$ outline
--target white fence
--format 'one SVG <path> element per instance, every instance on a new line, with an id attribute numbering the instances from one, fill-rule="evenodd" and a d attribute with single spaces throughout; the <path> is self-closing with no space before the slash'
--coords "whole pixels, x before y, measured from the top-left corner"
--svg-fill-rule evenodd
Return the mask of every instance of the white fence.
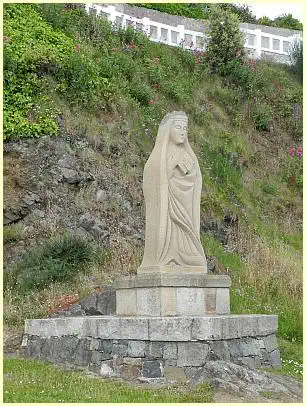
<path id="1" fill-rule="evenodd" d="M 207 37 L 204 33 L 185 29 L 184 25 L 171 26 L 151 20 L 147 17 L 139 18 L 125 14 L 116 10 L 115 6 L 111 5 L 106 5 L 86 4 L 86 12 L 93 12 L 98 16 L 106 18 L 112 23 L 122 28 L 132 27 L 147 34 L 152 41 L 164 43 L 171 46 L 182 46 L 187 49 L 204 51 Z M 281 57 L 287 57 L 290 44 L 297 40 L 302 40 L 302 36 L 298 34 L 286 37 L 265 32 L 258 28 L 253 30 L 252 29 L 240 28 L 245 35 L 245 48 L 250 51 L 254 58 L 260 59 L 265 53 Z"/>

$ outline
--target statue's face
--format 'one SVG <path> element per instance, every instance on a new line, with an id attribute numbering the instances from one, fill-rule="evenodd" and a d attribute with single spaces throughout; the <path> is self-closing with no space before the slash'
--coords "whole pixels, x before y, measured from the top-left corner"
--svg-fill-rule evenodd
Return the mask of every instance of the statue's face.
<path id="1" fill-rule="evenodd" d="M 175 120 L 170 130 L 170 137 L 172 142 L 176 144 L 180 144 L 184 143 L 187 137 L 187 122 L 182 120 Z"/>

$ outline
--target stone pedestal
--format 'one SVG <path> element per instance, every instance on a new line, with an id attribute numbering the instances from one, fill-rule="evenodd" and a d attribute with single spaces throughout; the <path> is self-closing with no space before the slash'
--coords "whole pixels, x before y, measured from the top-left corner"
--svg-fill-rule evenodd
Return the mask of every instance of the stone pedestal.
<path id="1" fill-rule="evenodd" d="M 156 272 L 141 272 L 137 275 L 132 277 L 122 277 L 115 282 L 116 296 L 116 311 L 117 315 L 126 316 L 200 316 L 216 314 L 230 314 L 230 299 L 229 290 L 231 283 L 229 276 L 209 275 L 202 273 L 189 272 L 184 269 L 184 272 L 170 272 L 163 269 Z"/>
<path id="2" fill-rule="evenodd" d="M 22 346 L 26 357 L 73 365 L 94 371 L 104 376 L 117 376 L 127 378 L 146 377 L 150 378 L 167 377 L 170 370 L 187 377 L 191 368 L 200 368 L 209 360 L 224 360 L 251 367 L 250 368 L 280 366 L 280 356 L 275 335 L 277 327 L 277 315 L 225 315 L 220 316 L 149 317 L 97 316 L 72 318 L 40 319 L 26 321 Z"/>

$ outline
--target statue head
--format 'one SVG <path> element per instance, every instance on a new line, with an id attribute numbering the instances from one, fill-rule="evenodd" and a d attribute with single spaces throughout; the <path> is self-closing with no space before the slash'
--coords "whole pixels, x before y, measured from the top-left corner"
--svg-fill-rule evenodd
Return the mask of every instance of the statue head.
<path id="1" fill-rule="evenodd" d="M 187 116 L 184 112 L 179 112 L 175 111 L 167 114 L 162 121 L 161 125 L 166 126 L 169 128 L 169 140 L 175 144 L 177 145 L 184 144 L 187 138 L 188 117 Z"/>

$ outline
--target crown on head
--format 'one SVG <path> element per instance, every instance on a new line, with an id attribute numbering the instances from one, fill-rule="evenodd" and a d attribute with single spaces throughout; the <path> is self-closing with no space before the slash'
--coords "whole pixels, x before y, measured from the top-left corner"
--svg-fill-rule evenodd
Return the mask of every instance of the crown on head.
<path id="1" fill-rule="evenodd" d="M 185 112 L 179 111 L 174 111 L 172 112 L 167 114 L 162 121 L 161 124 L 165 124 L 170 120 L 177 120 L 184 121 L 188 122 L 188 118 Z"/>

